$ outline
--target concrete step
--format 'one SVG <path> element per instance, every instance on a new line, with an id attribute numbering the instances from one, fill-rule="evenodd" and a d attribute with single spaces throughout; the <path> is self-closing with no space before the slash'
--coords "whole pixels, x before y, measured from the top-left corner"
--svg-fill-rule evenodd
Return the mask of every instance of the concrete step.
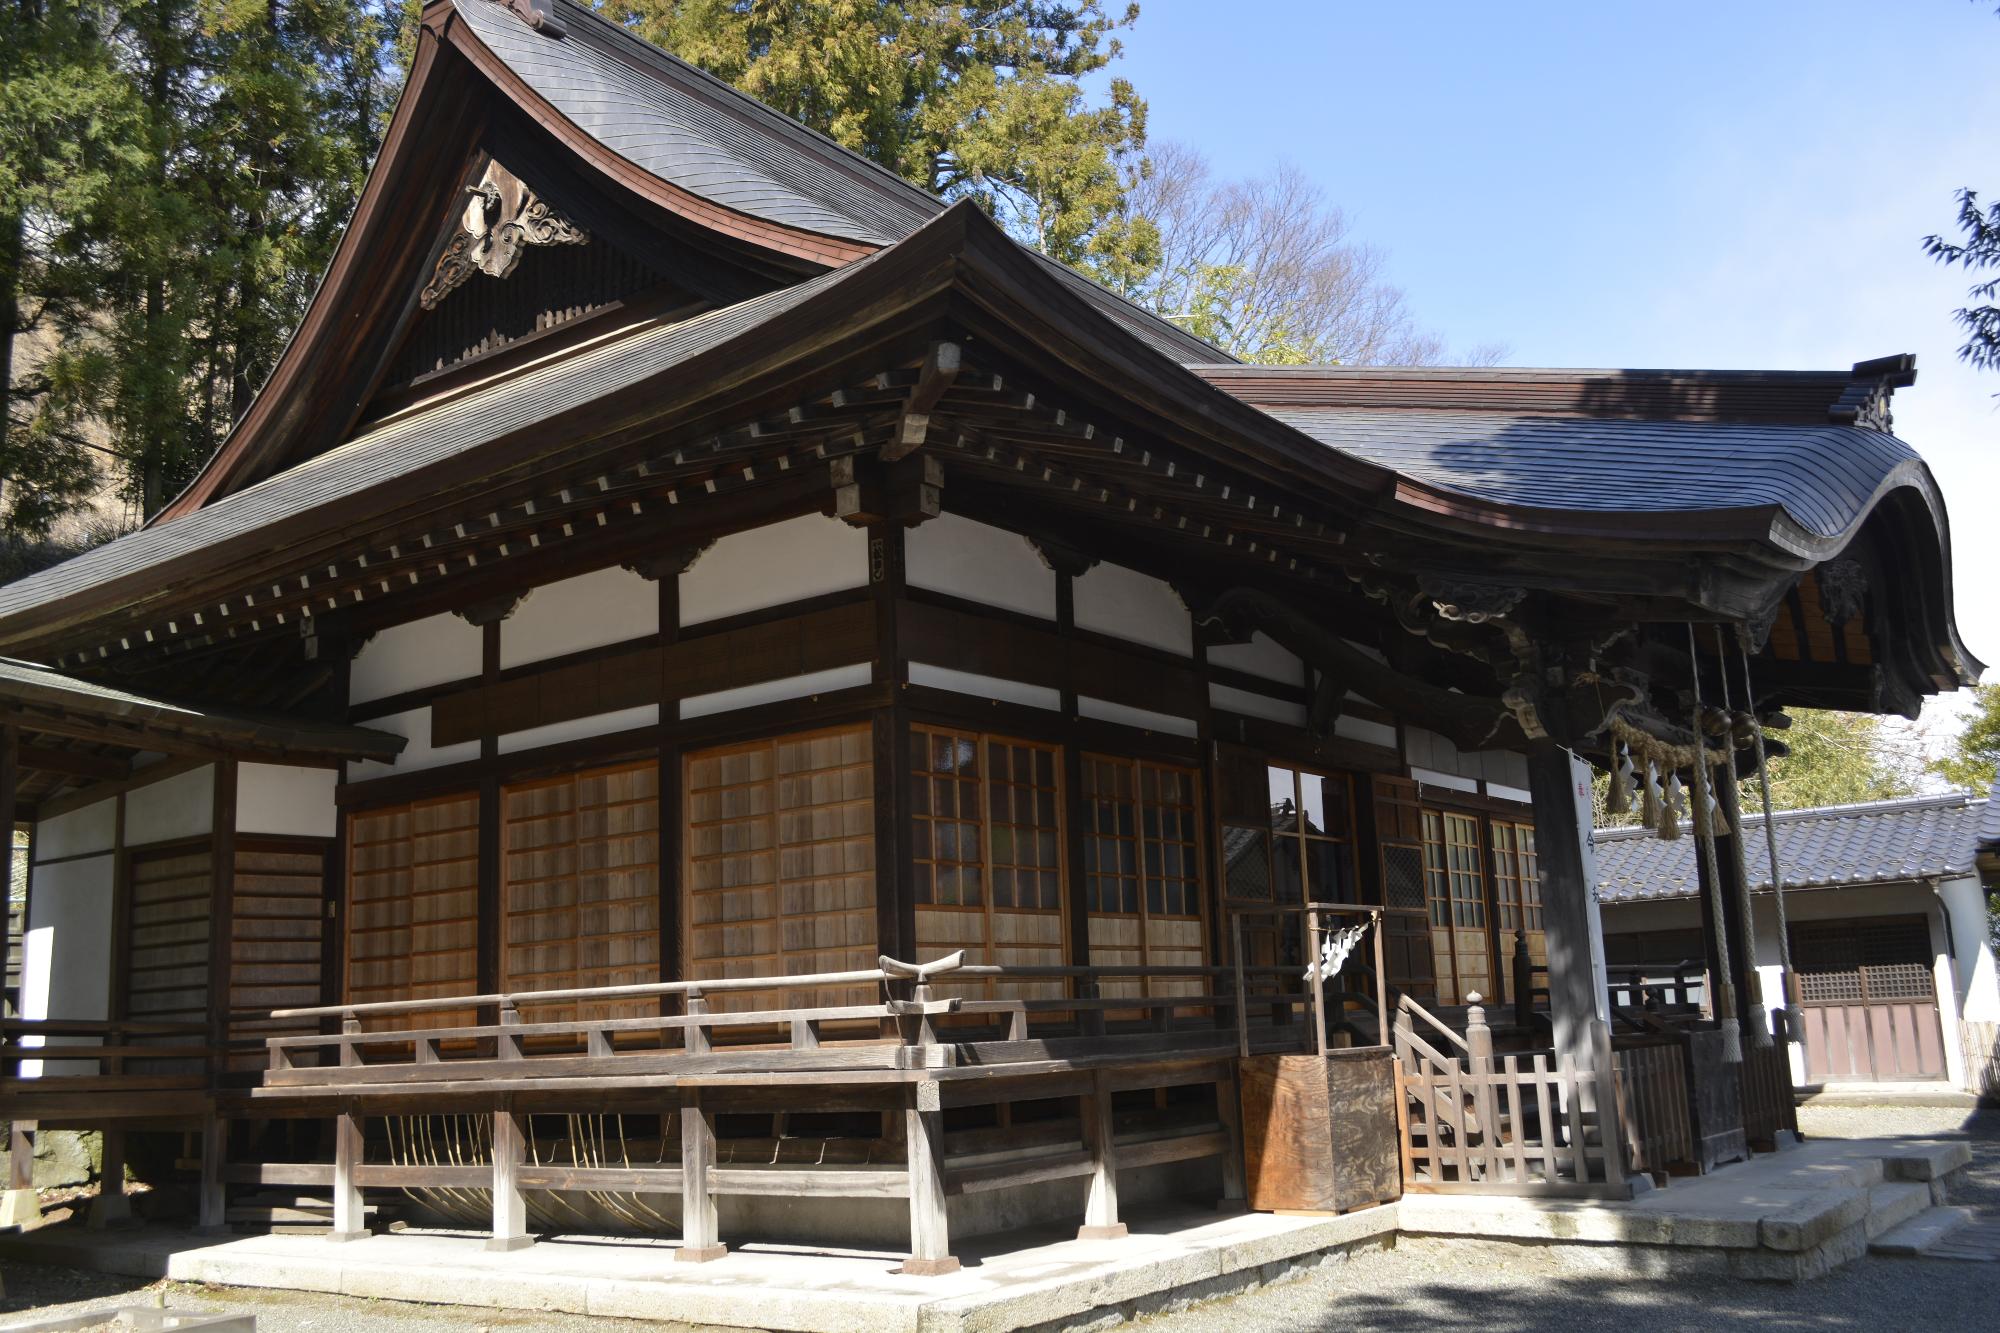
<path id="1" fill-rule="evenodd" d="M 1933 1206 L 1930 1187 L 1923 1182 L 1884 1181 L 1868 1188 L 1869 1209 L 1866 1220 L 1867 1234 L 1871 1240 L 1909 1221 Z"/>
<path id="2" fill-rule="evenodd" d="M 1975 1219 L 1971 1209 L 1952 1206 L 1935 1206 L 1923 1210 L 1907 1220 L 1872 1238 L 1869 1249 L 1876 1254 L 1918 1257 Z"/>

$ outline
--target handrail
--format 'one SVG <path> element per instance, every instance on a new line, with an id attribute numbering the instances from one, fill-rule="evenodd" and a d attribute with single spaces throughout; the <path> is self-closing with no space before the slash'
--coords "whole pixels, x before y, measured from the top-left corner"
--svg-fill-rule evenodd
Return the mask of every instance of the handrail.
<path id="1" fill-rule="evenodd" d="M 274 1019 L 362 1018 L 483 1007 L 515 1008 L 571 1001 L 594 1001 L 802 988 L 912 980 L 919 965 L 925 970 L 925 979 L 944 983 L 969 978 L 1013 978 L 1218 977 L 1234 975 L 1232 969 L 1214 966 L 1119 964 L 1096 966 L 977 964 L 958 963 L 946 969 L 939 966 L 944 960 L 918 965 L 883 959 L 898 971 L 881 968 L 829 973 L 671 981 L 620 986 L 495 993 L 280 1009 L 257 1012 Z M 1288 974 L 1294 969 L 1265 967 L 1244 970 L 1260 975 Z"/>
<path id="2" fill-rule="evenodd" d="M 165 1022 L 141 1020 L 89 1019 L 30 1019 L 11 1017 L 0 1020 L 0 1042 L 15 1036 L 73 1035 L 80 1036 L 127 1034 L 139 1036 L 179 1036 L 206 1035 L 209 1029 L 205 1023 Z"/>
<path id="3" fill-rule="evenodd" d="M 1397 1006 L 1399 1013 L 1411 1014 L 1420 1017 L 1438 1032 L 1444 1035 L 1461 1053 L 1468 1050 L 1467 1041 L 1406 993 L 1400 999 Z"/>

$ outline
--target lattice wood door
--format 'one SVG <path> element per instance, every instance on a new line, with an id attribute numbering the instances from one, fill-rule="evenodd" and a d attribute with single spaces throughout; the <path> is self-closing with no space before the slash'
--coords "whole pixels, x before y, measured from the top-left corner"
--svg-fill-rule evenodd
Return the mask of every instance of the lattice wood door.
<path id="1" fill-rule="evenodd" d="M 687 839 L 684 909 L 687 973 L 691 979 L 807 974 L 873 968 L 877 955 L 871 730 L 864 726 L 801 734 L 691 754 L 686 763 Z M 844 989 L 744 992 L 714 997 L 714 1008 L 731 1010 L 873 1003 L 877 988 L 858 986 Z"/>
<path id="2" fill-rule="evenodd" d="M 477 994 L 478 964 L 477 886 L 478 796 L 468 793 L 354 813 L 350 820 L 348 907 L 346 926 L 346 999 L 355 1003 Z M 469 1024 L 476 1015 L 470 1007 L 370 1022 L 380 1029 Z"/>
<path id="3" fill-rule="evenodd" d="M 963 948 L 967 962 L 1036 966 L 1062 965 L 1065 959 L 1061 757 L 1056 747 L 969 732 L 912 727 L 913 893 L 919 959 L 928 961 Z M 1067 994 L 1061 979 L 941 984 L 939 994 L 1002 999 L 1056 999 Z"/>
<path id="4" fill-rule="evenodd" d="M 646 762 L 510 786 L 502 791 L 502 989 L 510 992 L 645 984 L 659 980 L 659 825 L 657 764 Z M 656 998 L 536 1005 L 524 1016 L 536 1021 L 611 1018 L 658 1012 Z"/>
<path id="5" fill-rule="evenodd" d="M 1181 767 L 1087 755 L 1082 758 L 1086 882 L 1084 886 L 1092 965 L 1201 966 L 1208 961 L 1208 926 L 1203 881 L 1197 772 Z M 1199 995 L 1207 989 L 1201 978 L 1108 979 L 1101 988 L 1105 995 Z"/>

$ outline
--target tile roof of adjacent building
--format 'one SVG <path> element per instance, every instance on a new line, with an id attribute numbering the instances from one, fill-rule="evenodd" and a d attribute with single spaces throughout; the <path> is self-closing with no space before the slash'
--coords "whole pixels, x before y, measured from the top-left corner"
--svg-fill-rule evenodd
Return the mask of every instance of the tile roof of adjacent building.
<path id="1" fill-rule="evenodd" d="M 1774 817 L 1781 871 L 1787 888 L 1854 886 L 1972 873 L 1982 825 L 1994 803 L 1987 798 L 1958 793 L 1778 812 Z M 1693 897 L 1698 893 L 1696 840 L 1690 835 L 1664 842 L 1646 827 L 1599 828 L 1594 835 L 1598 896 L 1605 903 Z M 1745 816 L 1747 870 L 1754 889 L 1769 890 L 1771 880 L 1760 815 Z"/>

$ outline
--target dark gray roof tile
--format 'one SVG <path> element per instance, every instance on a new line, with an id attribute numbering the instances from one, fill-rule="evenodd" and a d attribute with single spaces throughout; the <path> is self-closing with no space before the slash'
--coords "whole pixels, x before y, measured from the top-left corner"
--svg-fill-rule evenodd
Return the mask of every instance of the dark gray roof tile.
<path id="1" fill-rule="evenodd" d="M 1995 803 L 1956 792 L 1951 794 L 1780 812 L 1773 816 L 1781 871 L 1787 888 L 1874 884 L 1971 873 L 1982 823 Z M 1691 834 L 1673 841 L 1662 841 L 1647 827 L 1598 828 L 1594 836 L 1598 897 L 1608 903 L 1691 897 L 1699 892 L 1696 863 L 1698 844 Z M 1755 890 L 1769 890 L 1771 881 L 1761 814 L 1745 816 L 1747 876 Z"/>
<path id="2" fill-rule="evenodd" d="M 1539 508 L 1621 513 L 1676 512 L 1776 507 L 1817 538 L 1834 537 L 1847 530 L 1897 468 L 1919 462 L 1914 450 L 1890 434 L 1854 427 L 1698 421 L 1643 421 L 1469 411 L 1271 407 L 1263 410 L 1322 443 L 1445 490 L 1488 501 Z"/>

